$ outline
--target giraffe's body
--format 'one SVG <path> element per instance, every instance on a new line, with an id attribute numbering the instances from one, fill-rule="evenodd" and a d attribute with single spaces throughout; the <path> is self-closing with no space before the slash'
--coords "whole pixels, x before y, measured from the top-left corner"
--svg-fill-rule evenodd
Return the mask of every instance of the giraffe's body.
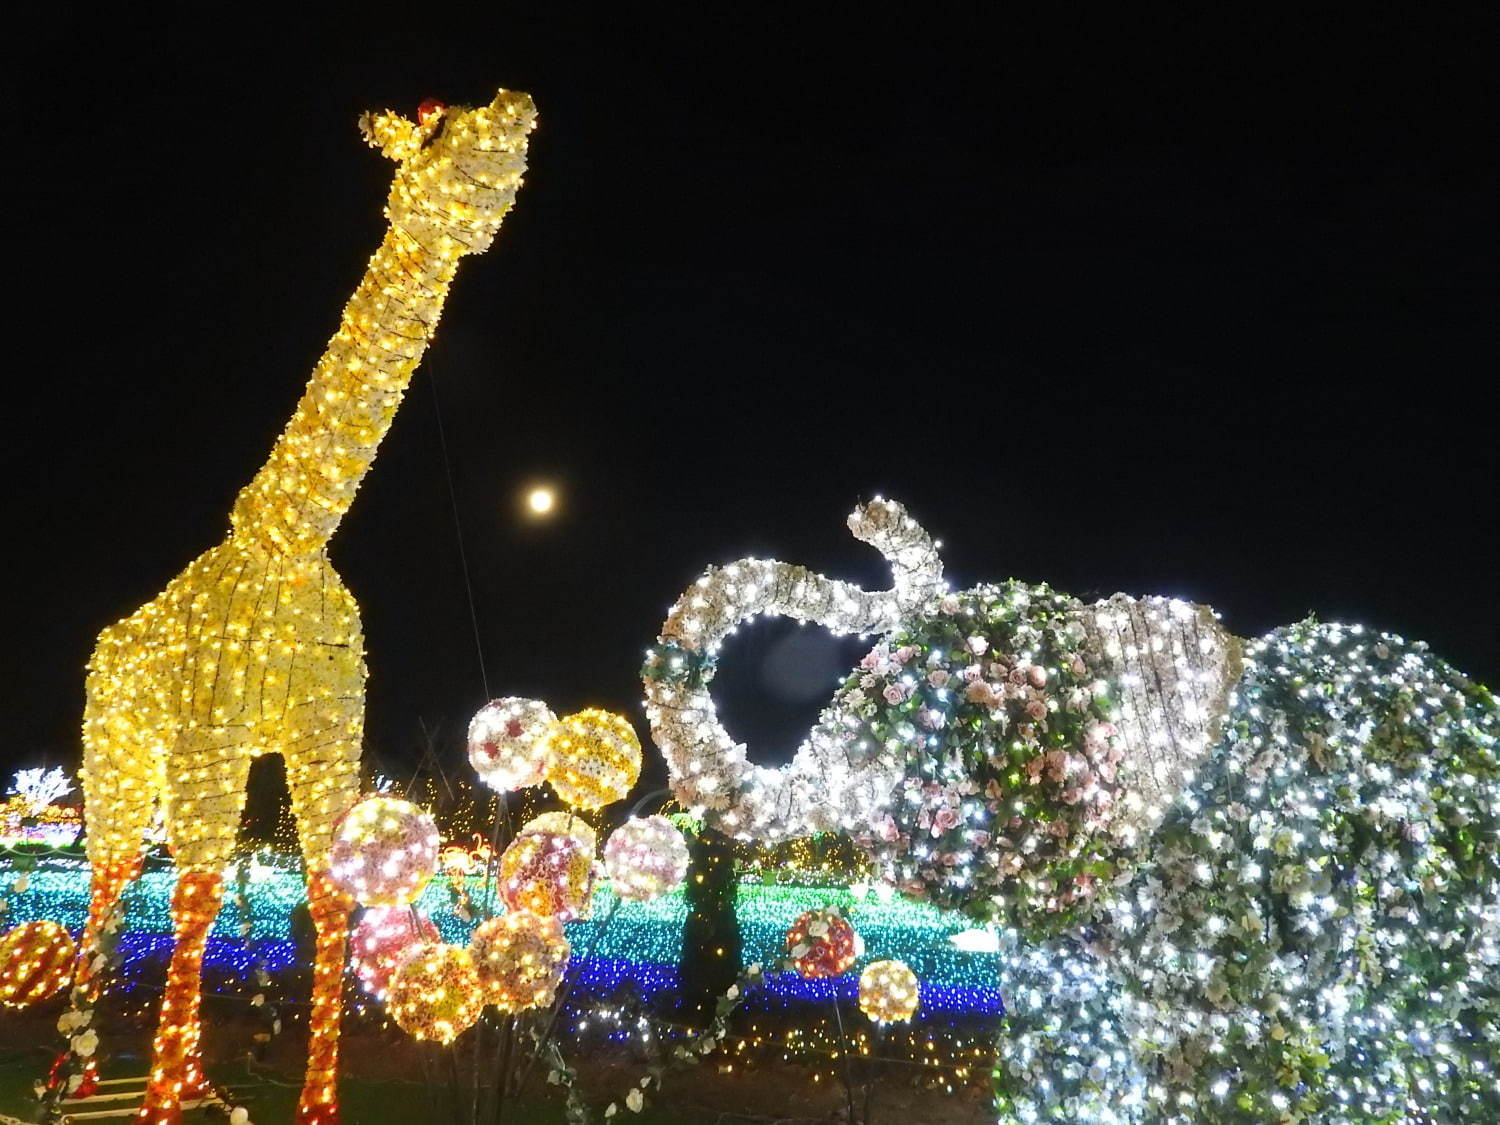
<path id="1" fill-rule="evenodd" d="M 326 547 L 390 423 L 430 337 L 461 257 L 487 248 L 518 187 L 534 113 L 529 97 L 502 91 L 490 106 L 432 116 L 418 126 L 388 114 L 366 125 L 370 139 L 399 164 L 386 212 L 391 225 L 272 456 L 235 503 L 229 536 L 179 574 L 159 596 L 101 634 L 89 666 L 82 774 L 93 882 L 90 921 L 80 951 L 79 980 L 87 996 L 101 926 L 139 865 L 143 837 L 159 803 L 180 877 L 172 906 L 177 943 L 164 1000 L 143 1122 L 179 1121 L 181 1100 L 198 1081 L 198 1002 L 203 948 L 222 897 L 222 873 L 235 843 L 251 761 L 264 752 L 282 754 L 308 877 L 309 901 L 319 934 L 307 1076 L 297 1119 L 301 1124 L 335 1122 L 334 1071 L 349 902 L 325 877 L 334 822 L 357 798 L 366 673 L 357 604 L 329 563 Z"/>

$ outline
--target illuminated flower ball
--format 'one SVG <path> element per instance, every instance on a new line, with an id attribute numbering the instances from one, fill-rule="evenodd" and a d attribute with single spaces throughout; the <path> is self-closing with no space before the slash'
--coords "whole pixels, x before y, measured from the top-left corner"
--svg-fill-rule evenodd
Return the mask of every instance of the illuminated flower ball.
<path id="1" fill-rule="evenodd" d="M 546 778 L 563 801 L 578 808 L 597 809 L 624 798 L 639 777 L 642 763 L 642 748 L 633 727 L 624 717 L 602 710 L 588 709 L 563 718 L 552 727 L 546 741 Z"/>
<path id="2" fill-rule="evenodd" d="M 680 886 L 686 876 L 689 858 L 687 845 L 678 829 L 666 818 L 658 815 L 645 818 L 630 818 L 609 836 L 604 849 L 604 864 L 615 894 L 624 899 L 645 902 L 659 898 Z"/>
<path id="3" fill-rule="evenodd" d="M 359 801 L 338 823 L 330 855 L 330 873 L 333 880 L 364 906 L 403 906 L 417 899 L 437 869 L 439 835 L 434 821 L 424 810 L 405 800 L 376 796 Z"/>
<path id="4" fill-rule="evenodd" d="M 572 836 L 543 832 L 536 832 L 517 837 L 501 856 L 499 874 L 499 893 L 509 909 L 567 921 L 585 916 L 589 909 L 593 877 L 593 855 Z"/>
<path id="5" fill-rule="evenodd" d="M 843 974 L 864 951 L 863 942 L 850 923 L 834 909 L 809 911 L 799 916 L 788 931 L 786 945 L 795 971 L 805 979 L 834 977 Z"/>
<path id="6" fill-rule="evenodd" d="M 591 856 L 597 852 L 597 832 L 576 813 L 564 810 L 544 813 L 527 822 L 518 832 L 518 836 L 541 833 L 573 837 Z"/>
<path id="7" fill-rule="evenodd" d="M 473 959 L 467 948 L 435 942 L 424 942 L 405 958 L 390 979 L 388 1005 L 392 1017 L 401 1028 L 416 1039 L 434 1041 L 447 1045 L 476 1022 L 484 1006 L 483 988 Z"/>
<path id="8" fill-rule="evenodd" d="M 919 982 L 914 972 L 905 963 L 898 960 L 883 960 L 870 963 L 860 975 L 858 996 L 860 1009 L 871 1019 L 881 1024 L 910 1021 L 918 1009 L 920 998 Z"/>
<path id="9" fill-rule="evenodd" d="M 469 949 L 484 989 L 484 1001 L 495 1004 L 502 1012 L 513 1013 L 550 1004 L 564 973 L 570 954 L 570 946 L 557 919 L 519 910 L 483 922 L 472 934 Z"/>
<path id="10" fill-rule="evenodd" d="M 43 920 L 21 924 L 10 930 L 0 941 L 0 1003 L 7 1007 L 22 1008 L 45 1001 L 58 993 L 71 978 L 76 956 L 75 945 L 67 930 L 56 922 Z"/>
<path id="11" fill-rule="evenodd" d="M 435 925 L 424 915 L 419 922 L 414 921 L 412 907 L 375 907 L 367 910 L 350 935 L 350 958 L 352 967 L 365 990 L 382 1000 L 387 998 L 391 977 L 403 960 L 421 944 L 440 941 L 440 934 Z"/>
<path id="12" fill-rule="evenodd" d="M 538 785 L 544 778 L 546 735 L 557 718 L 544 702 L 515 697 L 507 697 L 492 701 L 479 710 L 471 721 L 468 732 L 468 749 L 470 761 L 484 783 L 497 791 L 505 792 Z"/>

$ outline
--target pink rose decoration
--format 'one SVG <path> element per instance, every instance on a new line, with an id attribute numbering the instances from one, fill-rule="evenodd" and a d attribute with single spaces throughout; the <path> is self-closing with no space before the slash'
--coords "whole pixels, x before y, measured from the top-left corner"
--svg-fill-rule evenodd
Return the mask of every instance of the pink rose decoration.
<path id="1" fill-rule="evenodd" d="M 893 655 L 894 661 L 900 664 L 904 664 L 917 654 L 918 649 L 914 646 L 900 646 Z"/>
<path id="2" fill-rule="evenodd" d="M 1078 678 L 1082 678 L 1087 674 L 1088 670 L 1087 666 L 1080 656 L 1075 655 L 1072 660 L 1070 670 L 1074 677 Z"/>
<path id="3" fill-rule="evenodd" d="M 942 613 L 948 615 L 954 615 L 958 613 L 960 608 L 960 601 L 958 597 L 950 594 L 942 598 L 939 604 L 939 608 Z"/>
<path id="4" fill-rule="evenodd" d="M 959 825 L 962 819 L 958 811 L 950 807 L 945 807 L 938 810 L 933 817 L 931 833 L 935 838 L 951 830 Z"/>
<path id="5" fill-rule="evenodd" d="M 950 678 L 950 673 L 942 669 L 936 669 L 928 673 L 927 677 L 930 684 L 935 687 L 942 688 L 946 686 Z"/>
<path id="6" fill-rule="evenodd" d="M 906 689 L 901 684 L 890 684 L 883 690 L 883 695 L 887 703 L 893 705 L 897 705 L 905 701 L 907 697 Z"/>
<path id="7" fill-rule="evenodd" d="M 1033 687 L 1040 688 L 1044 686 L 1047 678 L 1046 669 L 1039 665 L 1032 665 L 1028 671 L 1028 678 Z"/>
<path id="8" fill-rule="evenodd" d="M 966 682 L 973 683 L 983 680 L 983 672 L 981 666 L 976 663 L 965 667 L 962 671 L 961 675 Z"/>
<path id="9" fill-rule="evenodd" d="M 1046 704 L 1039 700 L 1032 700 L 1026 706 L 1026 713 L 1031 719 L 1039 721 L 1046 717 L 1047 709 Z"/>
<path id="10" fill-rule="evenodd" d="M 919 710 L 918 718 L 920 723 L 929 729 L 936 730 L 944 726 L 946 717 L 942 711 L 925 707 Z"/>

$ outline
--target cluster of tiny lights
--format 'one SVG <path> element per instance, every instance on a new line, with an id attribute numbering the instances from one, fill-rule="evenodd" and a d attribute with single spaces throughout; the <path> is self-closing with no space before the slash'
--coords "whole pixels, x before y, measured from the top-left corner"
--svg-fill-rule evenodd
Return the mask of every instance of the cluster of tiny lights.
<path id="1" fill-rule="evenodd" d="M 731 837 L 763 841 L 861 825 L 880 807 L 894 780 L 888 763 L 875 754 L 864 758 L 849 754 L 843 738 L 824 721 L 786 767 L 774 769 L 750 763 L 745 745 L 736 743 L 719 720 L 709 686 L 719 645 L 740 623 L 767 613 L 818 623 L 835 634 L 887 633 L 926 605 L 942 590 L 942 567 L 935 544 L 898 503 L 878 499 L 855 510 L 848 520 L 853 535 L 877 548 L 891 563 L 895 582 L 891 591 L 870 592 L 787 563 L 749 558 L 722 568 L 711 568 L 674 604 L 642 671 L 653 738 L 664 753 L 678 802 Z"/>
<path id="2" fill-rule="evenodd" d="M 597 850 L 597 832 L 577 814 L 565 809 L 541 814 L 531 819 L 518 830 L 517 837 L 533 834 L 548 834 L 572 837 L 591 857 Z"/>
<path id="3" fill-rule="evenodd" d="M 823 978 L 839 976 L 848 970 L 864 952 L 864 944 L 852 925 L 835 910 L 813 910 L 800 915 L 788 930 L 785 942 L 788 956 L 797 974 L 805 978 Z"/>
<path id="4" fill-rule="evenodd" d="M 439 941 L 441 936 L 437 927 L 413 906 L 389 906 L 368 908 L 350 934 L 350 964 L 364 989 L 378 999 L 386 999 L 390 978 L 403 959 L 418 943 Z"/>
<path id="5" fill-rule="evenodd" d="M 405 906 L 417 899 L 437 871 L 440 839 L 434 819 L 420 807 L 403 799 L 377 796 L 362 799 L 339 821 L 330 852 L 330 877 L 364 906 Z"/>
<path id="6" fill-rule="evenodd" d="M 0 1005 L 13 1008 L 23 1008 L 46 1001 L 58 993 L 72 977 L 76 952 L 74 940 L 63 926 L 51 921 L 34 921 L 15 926 L 0 939 Z"/>
<path id="7" fill-rule="evenodd" d="M 506 1013 L 522 1011 L 550 1004 L 568 963 L 570 948 L 561 924 L 554 918 L 542 917 L 523 911 L 514 911 L 479 924 L 471 938 L 469 949 L 484 990 L 484 1000 Z"/>
<path id="8" fill-rule="evenodd" d="M 629 721 L 622 716 L 598 709 L 587 709 L 557 720 L 546 736 L 545 777 L 559 797 L 568 805 L 587 810 L 598 809 L 624 798 L 639 777 L 642 763 L 642 751 L 639 739 Z"/>
<path id="9" fill-rule="evenodd" d="M 906 964 L 897 960 L 883 960 L 868 964 L 859 976 L 859 1008 L 871 1019 L 881 1024 L 910 1021 L 919 1007 L 920 995 L 918 978 Z"/>
<path id="10" fill-rule="evenodd" d="M 358 797 L 366 673 L 358 606 L 330 564 L 326 548 L 370 465 L 435 329 L 461 259 L 489 247 L 520 186 L 535 109 L 527 95 L 504 91 L 478 109 L 434 107 L 416 123 L 389 112 L 363 118 L 365 138 L 396 164 L 385 212 L 389 226 L 269 460 L 235 500 L 227 539 L 198 558 L 150 602 L 101 634 L 88 667 L 82 779 L 96 903 L 81 942 L 80 964 L 95 963 L 102 924 L 129 881 L 156 808 L 165 810 L 165 832 L 181 874 L 177 947 L 162 1008 L 143 1121 L 175 1122 L 184 1092 L 195 1086 L 201 958 L 206 932 L 221 899 L 221 874 L 234 847 L 251 759 L 266 752 L 283 755 L 304 859 L 318 933 L 311 1039 L 298 1123 L 308 1125 L 337 1119 L 334 1077 L 348 905 L 341 893 L 321 887 L 334 822 Z"/>
<path id="11" fill-rule="evenodd" d="M 467 948 L 440 943 L 425 943 L 415 948 L 396 969 L 390 983 L 388 1008 L 396 1024 L 414 1038 L 448 1044 L 476 1022 L 485 1006 L 485 992 L 473 958 Z"/>
<path id="12" fill-rule="evenodd" d="M 680 886 L 688 873 L 689 857 L 687 844 L 676 827 L 664 816 L 653 816 L 645 818 L 631 818 L 615 830 L 607 840 L 604 851 L 604 865 L 613 890 L 621 899 L 643 902 L 655 900 Z"/>
<path id="13" fill-rule="evenodd" d="M 546 737 L 557 718 L 542 701 L 514 697 L 506 697 L 489 702 L 474 715 L 468 730 L 468 751 L 470 763 L 486 785 L 500 792 L 508 792 L 536 785 L 544 779 Z"/>
<path id="14" fill-rule="evenodd" d="M 498 881 L 501 898 L 510 910 L 529 912 L 564 922 L 588 914 L 592 892 L 594 860 L 592 852 L 584 848 L 575 836 L 534 831 L 517 837 L 501 856 Z"/>

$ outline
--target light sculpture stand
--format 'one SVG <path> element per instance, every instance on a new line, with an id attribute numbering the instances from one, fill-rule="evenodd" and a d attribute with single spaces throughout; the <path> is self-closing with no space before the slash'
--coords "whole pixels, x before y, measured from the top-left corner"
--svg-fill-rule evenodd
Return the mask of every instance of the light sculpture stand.
<path id="1" fill-rule="evenodd" d="M 176 937 L 141 1121 L 164 1124 L 181 1120 L 181 1103 L 201 1082 L 198 1013 L 204 945 L 223 897 L 223 872 L 235 841 L 251 760 L 265 753 L 282 754 L 306 867 L 308 899 L 318 934 L 306 1076 L 296 1120 L 307 1125 L 338 1120 L 335 1080 L 349 901 L 325 876 L 334 821 L 357 800 L 366 675 L 358 607 L 330 563 L 326 548 L 378 448 L 432 335 L 461 258 L 488 248 L 520 185 L 535 110 L 529 96 L 502 90 L 490 105 L 464 110 L 425 102 L 417 123 L 387 112 L 361 121 L 367 139 L 397 164 L 386 208 L 389 227 L 270 459 L 235 501 L 228 538 L 198 558 L 151 602 L 102 633 L 88 668 L 83 777 L 92 881 L 90 916 L 81 947 L 75 1003 L 89 1003 L 101 928 L 140 865 L 142 840 L 159 803 L 179 875 L 172 906 Z"/>

